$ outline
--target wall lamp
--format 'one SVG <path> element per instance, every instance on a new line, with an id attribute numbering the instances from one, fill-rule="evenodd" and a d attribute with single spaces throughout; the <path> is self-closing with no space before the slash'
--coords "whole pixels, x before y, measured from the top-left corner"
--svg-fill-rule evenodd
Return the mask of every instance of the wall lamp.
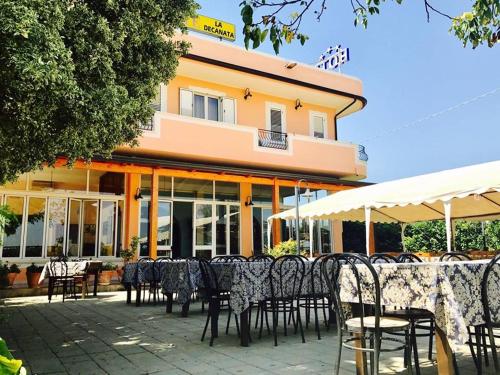
<path id="1" fill-rule="evenodd" d="M 303 107 L 302 103 L 301 103 L 300 99 L 296 99 L 295 104 L 295 110 L 297 110 L 302 107 Z"/>
<path id="2" fill-rule="evenodd" d="M 139 200 L 143 199 L 142 193 L 141 192 L 141 188 L 137 188 L 135 196 L 134 195 L 135 200 Z"/>
<path id="3" fill-rule="evenodd" d="M 297 63 L 295 62 L 289 62 L 284 66 L 288 69 L 292 69 L 297 66 Z"/>
<path id="4" fill-rule="evenodd" d="M 245 206 L 254 206 L 254 204 L 252 200 L 251 196 L 248 196 L 245 202 Z"/>
<path id="5" fill-rule="evenodd" d="M 244 99 L 246 100 L 249 98 L 247 97 L 252 97 L 252 94 L 249 88 L 246 88 L 244 92 Z"/>

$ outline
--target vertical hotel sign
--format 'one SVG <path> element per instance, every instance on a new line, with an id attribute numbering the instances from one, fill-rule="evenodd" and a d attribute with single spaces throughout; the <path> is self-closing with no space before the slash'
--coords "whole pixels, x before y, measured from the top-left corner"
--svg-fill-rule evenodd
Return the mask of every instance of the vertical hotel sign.
<path id="1" fill-rule="evenodd" d="M 196 16 L 196 17 L 188 19 L 187 24 L 188 29 L 202 33 L 231 41 L 235 41 L 235 25 L 233 24 L 222 21 L 212 18 L 201 15 Z"/>

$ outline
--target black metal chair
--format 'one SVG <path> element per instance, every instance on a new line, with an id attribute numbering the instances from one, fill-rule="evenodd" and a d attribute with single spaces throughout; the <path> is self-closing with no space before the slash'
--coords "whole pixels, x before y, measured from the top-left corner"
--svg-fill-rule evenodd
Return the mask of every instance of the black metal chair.
<path id="1" fill-rule="evenodd" d="M 248 262 L 267 262 L 271 263 L 273 262 L 275 258 L 273 256 L 265 254 L 262 254 L 258 255 L 253 255 L 248 258 Z"/>
<path id="2" fill-rule="evenodd" d="M 68 293 L 72 294 L 75 300 L 77 299 L 75 287 L 75 281 L 73 275 L 68 275 L 68 266 L 66 262 L 66 257 L 63 256 L 59 257 L 50 259 L 49 268 L 48 300 L 50 304 L 53 294 L 57 295 L 59 290 L 60 290 L 62 294 L 62 299 L 64 303 L 66 296 Z"/>
<path id="3" fill-rule="evenodd" d="M 289 324 L 287 320 L 287 315 L 291 314 L 295 333 L 300 329 L 303 344 L 305 341 L 300 311 L 299 302 L 301 295 L 303 281 L 305 274 L 305 265 L 302 257 L 295 255 L 285 255 L 275 259 L 270 267 L 269 274 L 271 293 L 271 298 L 265 301 L 260 305 L 264 312 L 272 312 L 272 321 L 274 341 L 274 345 L 277 346 L 277 329 L 279 313 L 283 314 L 284 333 L 287 337 L 287 325 Z M 260 332 L 258 337 L 262 337 L 263 322 L 261 318 Z"/>
<path id="4" fill-rule="evenodd" d="M 229 326 L 232 310 L 229 304 L 230 293 L 226 290 L 222 290 L 219 286 L 216 274 L 211 263 L 210 263 L 204 259 L 199 259 L 199 265 L 204 287 L 198 289 L 199 294 L 203 300 L 208 302 L 208 311 L 206 323 L 202 334 L 201 341 L 205 341 L 204 340 L 209 323 L 211 322 L 211 331 L 210 346 L 212 346 L 214 340 L 218 335 L 218 318 L 220 314 L 221 304 L 225 300 L 228 304 L 228 318 L 226 330 L 226 335 Z M 239 327 L 238 318 L 236 314 L 235 315 L 236 326 L 238 335 L 240 334 Z"/>
<path id="5" fill-rule="evenodd" d="M 153 279 L 151 287 L 155 293 L 154 298 L 154 304 L 160 300 L 160 293 L 162 296 L 162 300 L 165 300 L 164 296 L 161 292 L 162 285 L 161 284 L 165 271 L 165 266 L 162 264 L 172 262 L 172 258 L 168 257 L 158 257 L 153 264 Z"/>
<path id="6" fill-rule="evenodd" d="M 449 252 L 442 254 L 439 259 L 439 261 L 471 261 L 472 259 L 469 255 L 463 252 Z"/>
<path id="7" fill-rule="evenodd" d="M 147 257 L 142 257 L 136 262 L 135 284 L 140 290 L 142 293 L 142 303 L 144 303 L 146 299 L 146 289 L 148 292 L 148 303 L 150 303 L 151 295 L 153 295 L 153 300 L 155 304 L 156 302 L 155 294 L 156 292 L 154 280 L 154 259 Z M 140 271 L 144 274 L 144 279 L 140 283 L 139 276 Z"/>
<path id="8" fill-rule="evenodd" d="M 379 375 L 379 357 L 381 352 L 391 352 L 404 350 L 408 372 L 412 375 L 411 355 L 410 357 L 411 347 L 409 336 L 410 323 L 405 320 L 391 317 L 385 317 L 381 315 L 380 285 L 377 273 L 371 263 L 365 257 L 349 253 L 329 255 L 322 260 L 322 272 L 327 283 L 337 319 L 338 335 L 338 345 L 334 373 L 339 375 L 342 347 L 362 352 L 364 373 L 368 374 L 366 362 L 366 353 L 370 353 L 370 360 L 371 374 Z M 359 310 L 356 317 L 350 317 L 350 313 L 341 299 L 340 273 L 345 277 L 351 276 L 350 281 L 355 294 L 356 306 Z M 395 332 L 405 332 L 405 341 L 396 338 L 383 336 L 384 333 L 393 333 Z M 365 298 L 366 288 L 372 288 L 370 301 Z M 392 347 L 381 346 L 384 341 L 389 341 L 397 345 Z M 361 278 L 360 267 L 366 267 L 366 273 L 365 278 Z M 367 314 L 370 309 L 374 314 Z M 367 303 L 372 305 L 367 309 Z"/>
<path id="9" fill-rule="evenodd" d="M 256 316 L 255 323 L 255 329 L 257 329 L 259 323 L 259 319 L 265 319 L 268 332 L 270 333 L 270 328 L 268 318 L 268 316 L 261 307 L 262 304 L 266 302 L 262 301 L 257 304 Z M 275 259 L 273 256 L 265 254 L 260 254 L 258 255 L 253 255 L 248 258 L 248 262 L 266 263 L 271 264 Z M 252 311 L 254 307 L 254 303 L 250 303 L 249 316 L 249 326 L 251 326 L 251 321 Z"/>
<path id="10" fill-rule="evenodd" d="M 220 255 L 222 256 L 217 256 L 211 259 L 209 263 L 223 263 L 242 262 L 247 262 L 248 260 L 245 256 L 241 255 Z"/>
<path id="11" fill-rule="evenodd" d="M 389 254 L 379 253 L 375 253 L 368 257 L 370 263 L 372 264 L 383 263 L 397 263 L 397 258 Z"/>
<path id="12" fill-rule="evenodd" d="M 321 338 L 318 311 L 320 308 L 322 311 L 325 324 L 328 328 L 327 310 L 329 310 L 331 306 L 329 299 L 329 292 L 323 279 L 323 275 L 321 271 L 321 260 L 328 255 L 324 254 L 315 259 L 305 277 L 310 278 L 311 292 L 302 295 L 300 300 L 306 301 L 299 306 L 305 308 L 306 314 L 306 327 L 307 329 L 310 321 L 310 311 L 313 309 L 315 321 L 315 328 L 319 341 Z"/>
<path id="13" fill-rule="evenodd" d="M 400 263 L 422 263 L 423 261 L 421 258 L 416 255 L 412 253 L 406 252 L 402 253 L 397 257 L 397 262 Z"/>

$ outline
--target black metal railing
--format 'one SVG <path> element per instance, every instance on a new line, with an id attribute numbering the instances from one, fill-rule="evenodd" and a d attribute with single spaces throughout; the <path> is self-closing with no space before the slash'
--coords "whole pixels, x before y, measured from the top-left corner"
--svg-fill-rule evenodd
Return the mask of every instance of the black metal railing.
<path id="1" fill-rule="evenodd" d="M 368 161 L 368 156 L 365 149 L 365 146 L 362 145 L 358 145 L 358 156 L 359 160 L 364 161 Z"/>
<path id="2" fill-rule="evenodd" d="M 288 134 L 284 133 L 262 129 L 259 129 L 258 132 L 259 142 L 259 146 L 284 150 L 288 149 L 288 138 L 287 140 Z"/>
<path id="3" fill-rule="evenodd" d="M 153 131 L 154 127 L 153 120 L 153 118 L 151 118 L 145 123 L 141 122 L 139 123 L 139 127 L 141 130 L 148 131 Z"/>

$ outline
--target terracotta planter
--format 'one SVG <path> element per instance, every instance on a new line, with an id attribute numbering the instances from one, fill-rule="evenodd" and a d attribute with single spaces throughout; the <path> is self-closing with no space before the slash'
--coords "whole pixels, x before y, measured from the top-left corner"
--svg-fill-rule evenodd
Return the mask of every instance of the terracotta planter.
<path id="1" fill-rule="evenodd" d="M 110 285 L 113 274 L 116 271 L 110 270 L 104 270 L 99 274 L 99 278 L 98 281 L 99 285 Z"/>
<path id="2" fill-rule="evenodd" d="M 8 273 L 8 286 L 11 287 L 12 287 L 16 278 L 18 274 L 16 273 Z"/>
<path id="3" fill-rule="evenodd" d="M 27 283 L 29 288 L 38 288 L 39 286 L 39 281 L 41 274 L 41 272 L 28 272 L 26 273 Z"/>

